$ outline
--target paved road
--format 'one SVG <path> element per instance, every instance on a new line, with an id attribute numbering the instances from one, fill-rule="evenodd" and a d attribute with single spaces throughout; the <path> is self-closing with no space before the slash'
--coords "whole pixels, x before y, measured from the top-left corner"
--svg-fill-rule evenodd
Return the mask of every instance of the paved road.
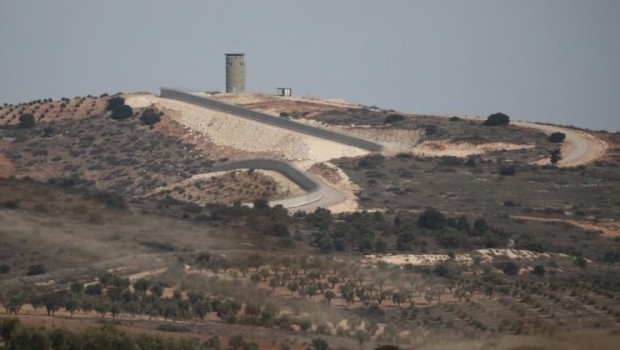
<path id="1" fill-rule="evenodd" d="M 342 193 L 322 179 L 314 177 L 314 179 L 320 184 L 319 190 L 321 195 L 319 200 L 302 205 L 293 207 L 287 208 L 292 211 L 300 211 L 311 212 L 320 207 L 325 208 L 339 203 L 345 200 L 346 198 L 343 193 Z"/>
<path id="2" fill-rule="evenodd" d="M 536 129 L 548 134 L 555 132 L 562 132 L 566 134 L 566 138 L 562 146 L 562 159 L 558 162 L 558 166 L 565 167 L 570 167 L 588 164 L 601 157 L 604 153 L 607 145 L 601 140 L 586 132 L 553 126 L 522 122 L 512 122 L 511 124 L 516 126 Z M 309 174 L 304 172 L 304 175 L 316 181 L 319 185 L 318 191 L 320 195 L 304 196 L 273 202 L 272 204 L 281 204 L 288 209 L 295 211 L 312 211 L 319 207 L 328 207 L 339 203 L 345 200 L 345 195 L 324 181 Z M 211 108 L 207 105 L 201 104 L 197 104 L 192 101 L 186 101 L 182 98 L 178 98 L 174 94 L 166 97 L 176 99 L 186 103 L 191 103 L 199 106 L 203 108 Z M 235 109 L 227 112 L 236 117 L 235 111 L 242 114 L 239 110 L 250 111 L 235 105 Z M 549 164 L 549 158 L 537 162 L 540 164 Z M 335 141 L 333 135 L 325 138 L 331 141 Z M 259 118 L 254 118 L 260 122 L 265 122 Z M 381 149 L 380 145 L 376 144 L 375 146 Z M 313 135 L 317 137 L 321 137 L 321 135 Z M 309 191 L 308 194 L 312 193 L 314 191 Z M 351 143 L 344 142 L 346 145 Z"/>
<path id="3" fill-rule="evenodd" d="M 310 212 L 320 207 L 325 208 L 343 202 L 346 198 L 344 194 L 323 180 L 297 168 L 293 165 L 288 163 L 272 160 L 264 160 L 257 159 L 238 162 L 226 163 L 214 166 L 214 170 L 221 168 L 229 170 L 230 167 L 235 168 L 246 168 L 250 167 L 259 169 L 263 168 L 280 172 L 299 185 L 307 191 L 305 195 L 270 202 L 271 206 L 279 204 L 292 211 L 303 211 Z M 349 145 L 358 146 L 365 149 L 381 150 L 383 145 L 321 129 L 316 132 L 312 130 L 308 133 L 315 137 L 322 138 L 333 142 L 337 142 Z M 177 96 L 180 92 L 173 90 L 166 90 L 162 88 L 162 92 L 167 91 L 172 93 L 164 97 L 174 99 L 183 103 L 188 103 L 201 108 L 209 109 L 213 108 L 209 104 L 199 103 L 192 101 L 187 101 L 184 95 Z M 247 118 L 242 112 L 254 112 L 238 106 L 232 106 L 224 111 L 234 117 Z M 276 125 L 296 133 L 301 131 L 287 125 Z M 251 118 L 255 121 L 270 124 L 261 118 Z M 318 187 L 316 189 L 307 183 L 310 181 Z M 302 172 L 301 176 L 294 174 L 296 172 Z M 295 170 L 287 169 L 288 167 L 296 169 Z M 273 163 L 283 163 L 279 165 Z M 274 117 L 267 116 L 271 119 Z"/>
<path id="4" fill-rule="evenodd" d="M 584 131 L 554 126 L 523 122 L 511 122 L 512 125 L 540 130 L 548 135 L 554 132 L 560 132 L 565 133 L 566 137 L 562 145 L 562 159 L 558 162 L 558 166 L 563 167 L 572 167 L 589 164 L 603 156 L 607 147 L 606 143 L 591 134 Z M 549 159 L 547 158 L 537 162 L 542 165 L 549 163 Z"/>

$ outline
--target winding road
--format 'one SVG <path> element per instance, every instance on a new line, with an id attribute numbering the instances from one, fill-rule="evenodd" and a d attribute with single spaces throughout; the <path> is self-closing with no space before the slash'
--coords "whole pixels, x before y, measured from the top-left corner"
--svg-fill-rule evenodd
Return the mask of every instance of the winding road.
<path id="1" fill-rule="evenodd" d="M 280 161 L 261 159 L 221 164 L 215 167 L 226 170 L 241 169 L 265 169 L 278 171 L 299 185 L 306 191 L 305 195 L 270 202 L 271 205 L 281 205 L 292 211 L 312 211 L 320 207 L 326 208 L 342 202 L 347 198 L 343 193 L 323 180 L 297 168 L 292 164 Z M 363 139 L 341 134 L 325 129 L 313 127 L 292 121 L 275 117 L 238 106 L 228 104 L 203 97 L 199 97 L 188 92 L 163 87 L 161 97 L 171 99 L 209 109 L 215 109 L 236 117 L 249 119 L 259 122 L 269 124 L 295 132 L 300 132 L 324 139 L 341 143 L 371 151 L 379 152 L 383 149 L 382 145 Z M 535 129 L 547 134 L 555 132 L 561 132 L 567 135 L 562 145 L 562 158 L 557 165 L 561 167 L 572 167 L 589 164 L 603 156 L 607 147 L 605 142 L 586 132 L 562 127 L 525 122 L 510 122 L 513 126 Z M 551 163 L 548 157 L 535 162 L 541 165 L 545 165 Z"/>
<path id="2" fill-rule="evenodd" d="M 291 163 L 270 159 L 252 159 L 243 161 L 222 163 L 213 165 L 210 171 L 226 171 L 240 169 L 261 169 L 277 171 L 290 179 L 307 192 L 303 195 L 269 202 L 271 206 L 280 205 L 292 211 L 314 211 L 317 207 L 326 208 L 340 203 L 346 200 L 346 196 L 339 190 L 322 179 L 298 168 Z M 274 117 L 270 115 L 196 95 L 185 91 L 167 88 L 161 88 L 161 97 L 191 104 L 202 108 L 218 110 L 232 116 L 251 120 L 285 129 L 294 132 L 301 133 L 326 140 L 339 143 L 373 152 L 379 152 L 383 150 L 383 145 L 365 139 L 342 134 L 329 130 L 308 125 L 291 120 Z"/>

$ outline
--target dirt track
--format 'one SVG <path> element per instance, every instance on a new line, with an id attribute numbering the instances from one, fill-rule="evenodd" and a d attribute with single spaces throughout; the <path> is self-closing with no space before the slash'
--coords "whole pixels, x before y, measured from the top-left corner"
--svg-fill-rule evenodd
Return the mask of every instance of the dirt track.
<path id="1" fill-rule="evenodd" d="M 562 159 L 558 162 L 558 166 L 563 167 L 573 167 L 582 165 L 586 165 L 595 161 L 604 155 L 607 148 L 607 144 L 593 135 L 583 131 L 554 126 L 522 122 L 512 122 L 511 124 L 516 126 L 536 129 L 545 133 L 550 134 L 556 132 L 560 132 L 565 133 L 566 137 L 562 145 Z M 544 165 L 549 163 L 549 158 L 539 160 L 538 164 Z"/>
<path id="2" fill-rule="evenodd" d="M 556 222 L 567 223 L 579 227 L 583 229 L 601 233 L 604 237 L 611 238 L 620 237 L 620 223 L 613 221 L 602 222 L 598 222 L 582 220 L 576 220 L 553 218 L 546 218 L 530 216 L 516 216 L 514 215 L 510 217 L 515 220 L 527 220 L 531 221 L 552 222 Z"/>

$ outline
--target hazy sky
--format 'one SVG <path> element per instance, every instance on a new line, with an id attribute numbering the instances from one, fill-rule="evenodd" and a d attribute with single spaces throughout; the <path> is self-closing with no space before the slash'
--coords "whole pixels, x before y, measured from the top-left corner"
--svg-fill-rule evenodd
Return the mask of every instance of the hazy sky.
<path id="1" fill-rule="evenodd" d="M 246 52 L 247 90 L 258 92 L 275 92 L 276 87 L 292 87 L 294 95 L 344 98 L 348 101 L 408 112 L 447 115 L 459 114 L 484 115 L 500 111 L 516 119 L 535 120 L 575 125 L 595 129 L 620 130 L 620 1 L 616 0 L 466 0 L 393 1 L 383 0 L 326 1 L 264 0 L 257 1 L 161 0 L 0 0 L 0 103 L 107 93 L 141 91 L 159 92 L 160 86 L 207 90 L 225 89 L 224 52 Z"/>

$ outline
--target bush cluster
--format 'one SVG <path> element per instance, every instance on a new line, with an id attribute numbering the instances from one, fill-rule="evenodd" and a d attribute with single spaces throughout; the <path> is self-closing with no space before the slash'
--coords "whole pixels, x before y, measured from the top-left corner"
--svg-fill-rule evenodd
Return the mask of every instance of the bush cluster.
<path id="1" fill-rule="evenodd" d="M 146 333 L 136 334 L 124 332 L 108 324 L 98 328 L 71 331 L 65 328 L 55 328 L 50 330 L 39 327 L 26 325 L 16 318 L 8 318 L 0 321 L 0 334 L 6 349 L 36 349 L 40 350 L 63 349 L 99 349 L 103 350 L 130 349 L 157 349 L 200 350 L 221 349 L 220 340 L 214 337 L 202 343 L 195 339 L 163 337 Z"/>
<path id="2" fill-rule="evenodd" d="M 127 119 L 133 116 L 133 111 L 131 107 L 125 104 L 124 97 L 116 96 L 109 99 L 107 105 L 106 110 L 112 112 L 111 119 L 120 120 Z"/>

